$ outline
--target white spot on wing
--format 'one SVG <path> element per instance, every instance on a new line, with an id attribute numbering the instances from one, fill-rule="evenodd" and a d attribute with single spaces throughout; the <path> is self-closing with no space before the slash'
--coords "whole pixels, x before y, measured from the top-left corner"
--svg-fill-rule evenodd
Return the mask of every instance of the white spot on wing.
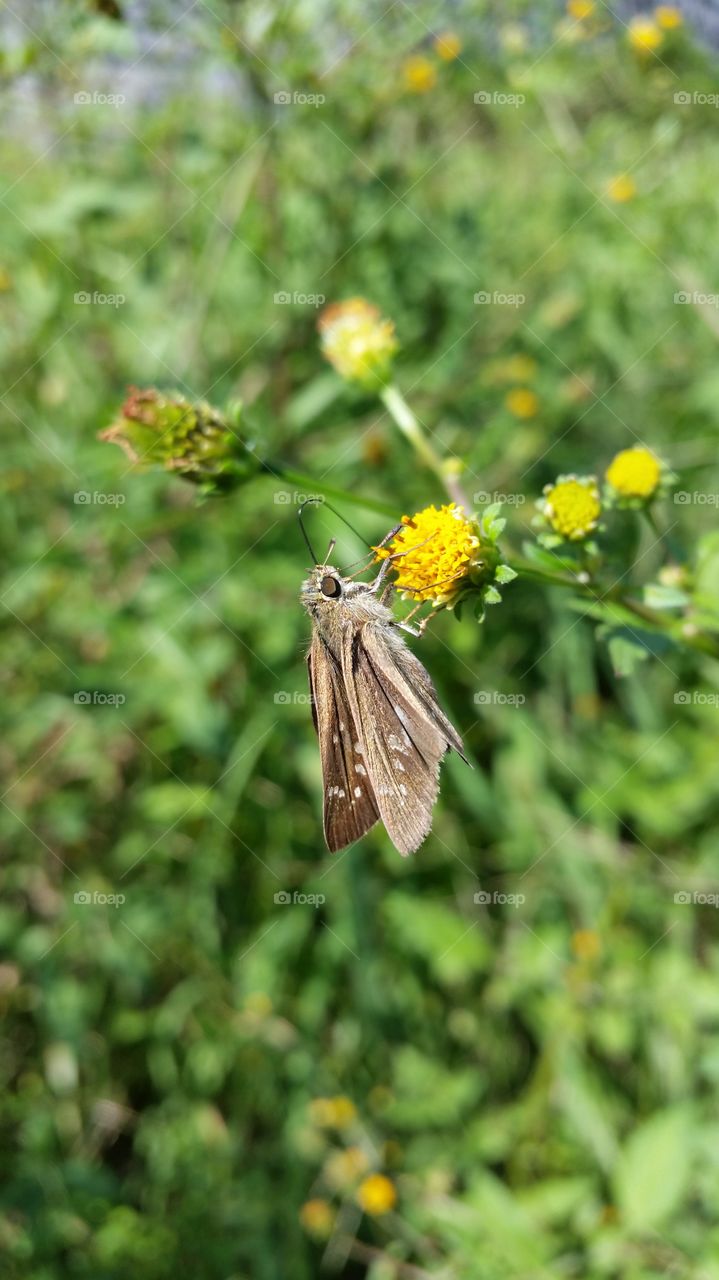
<path id="1" fill-rule="evenodd" d="M 354 796 L 357 798 L 361 797 L 362 793 L 361 787 L 357 786 L 354 789 Z"/>
<path id="2" fill-rule="evenodd" d="M 355 771 L 362 776 L 366 776 L 366 770 L 363 764 L 357 763 L 355 766 Z"/>

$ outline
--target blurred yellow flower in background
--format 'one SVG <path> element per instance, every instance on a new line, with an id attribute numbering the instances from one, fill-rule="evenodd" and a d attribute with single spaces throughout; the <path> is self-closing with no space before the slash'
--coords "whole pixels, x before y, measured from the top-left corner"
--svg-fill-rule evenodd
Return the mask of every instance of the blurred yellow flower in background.
<path id="1" fill-rule="evenodd" d="M 331 304 L 324 309 L 318 321 L 322 351 L 325 357 L 342 377 L 367 387 L 378 387 L 388 379 L 393 357 L 398 349 L 394 323 L 390 320 L 382 317 L 379 309 L 363 298 L 355 297 L 342 302 Z"/>
<path id="2" fill-rule="evenodd" d="M 606 193 L 609 199 L 617 203 L 625 203 L 633 199 L 637 193 L 637 188 L 634 180 L 630 175 L 622 174 L 614 177 L 606 184 Z"/>
<path id="3" fill-rule="evenodd" d="M 359 1146 L 351 1146 L 344 1150 L 334 1150 L 328 1157 L 325 1163 L 324 1172 L 329 1184 L 335 1188 L 341 1189 L 354 1184 L 367 1170 L 369 1166 L 369 1161 L 364 1151 Z"/>
<path id="4" fill-rule="evenodd" d="M 526 388 L 517 388 L 510 391 L 505 398 L 505 406 L 516 416 L 523 419 L 533 418 L 539 409 L 539 398 L 533 390 Z"/>
<path id="5" fill-rule="evenodd" d="M 654 9 L 654 18 L 661 29 L 668 30 L 673 30 L 679 27 L 683 24 L 683 16 L 680 10 L 674 6 L 668 5 L 660 5 Z"/>
<path id="6" fill-rule="evenodd" d="M 643 446 L 636 446 L 619 452 L 612 460 L 605 474 L 606 480 L 616 493 L 624 497 L 648 498 L 654 494 L 659 486 L 662 476 L 661 463 L 651 451 Z"/>
<path id="7" fill-rule="evenodd" d="M 308 1201 L 301 1206 L 299 1216 L 302 1226 L 312 1235 L 320 1239 L 327 1239 L 331 1233 L 335 1219 L 335 1210 L 327 1200 L 320 1198 L 316 1198 Z"/>
<path id="8" fill-rule="evenodd" d="M 347 1097 L 343 1095 L 330 1098 L 322 1097 L 314 1099 L 309 1103 L 308 1109 L 312 1122 L 320 1127 L 342 1129 L 347 1128 L 357 1119 L 357 1112 L 354 1103 Z"/>
<path id="9" fill-rule="evenodd" d="M 434 48 L 438 56 L 445 61 L 451 61 L 457 58 L 461 52 L 462 48 L 462 44 L 460 39 L 456 33 L 451 31 L 446 31 L 435 37 L 434 44 Z"/>
<path id="10" fill-rule="evenodd" d="M 539 505 L 542 513 L 555 532 L 562 537 L 571 541 L 580 541 L 587 537 L 597 526 L 602 507 L 595 477 L 560 476 L 555 483 L 545 486 L 543 499 Z"/>
<path id="11" fill-rule="evenodd" d="M 403 67 L 403 77 L 406 88 L 412 92 L 420 94 L 431 91 L 437 84 L 437 71 L 433 63 L 423 55 L 414 55 L 405 61 Z"/>
<path id="12" fill-rule="evenodd" d="M 397 1200 L 397 1195 L 395 1187 L 392 1181 L 382 1174 L 371 1174 L 360 1185 L 357 1192 L 357 1200 L 363 1210 L 373 1216 L 379 1216 L 390 1211 L 395 1207 Z"/>
<path id="13" fill-rule="evenodd" d="M 658 49 L 663 41 L 663 34 L 657 23 L 647 16 L 638 15 L 630 22 L 628 30 L 628 37 L 631 47 L 637 52 L 644 55 L 651 53 Z"/>
<path id="14" fill-rule="evenodd" d="M 590 961 L 596 959 L 601 952 L 601 942 L 600 937 L 596 930 L 590 929 L 575 930 L 571 937 L 571 948 L 576 958 L 581 961 Z"/>
<path id="15" fill-rule="evenodd" d="M 568 15 L 576 20 L 581 21 L 586 19 L 594 14 L 596 6 L 593 0 L 567 0 L 567 11 Z"/>

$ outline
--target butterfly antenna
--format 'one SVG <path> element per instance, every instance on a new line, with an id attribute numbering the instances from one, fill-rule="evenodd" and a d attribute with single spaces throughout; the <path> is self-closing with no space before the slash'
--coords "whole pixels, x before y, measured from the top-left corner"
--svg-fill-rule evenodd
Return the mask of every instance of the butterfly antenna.
<path id="1" fill-rule="evenodd" d="M 309 498 L 303 502 L 298 511 L 298 518 L 301 531 L 310 555 L 312 564 L 315 565 L 318 563 L 317 558 L 313 549 L 304 525 L 303 516 L 306 505 L 317 505 L 317 499 L 313 498 Z"/>
<path id="2" fill-rule="evenodd" d="M 351 523 L 351 522 L 322 497 L 312 497 L 305 500 L 302 504 L 298 512 L 298 517 L 302 533 L 312 559 L 314 565 L 319 563 L 314 553 L 306 531 L 303 520 L 303 513 L 306 507 L 310 505 L 321 506 L 327 507 L 334 515 L 344 523 L 359 540 L 364 542 L 368 546 L 372 546 L 367 541 Z"/>

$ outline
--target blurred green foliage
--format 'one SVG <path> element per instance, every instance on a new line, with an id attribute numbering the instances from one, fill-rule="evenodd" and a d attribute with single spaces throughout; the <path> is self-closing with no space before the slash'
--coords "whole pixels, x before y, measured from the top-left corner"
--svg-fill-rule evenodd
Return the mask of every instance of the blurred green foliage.
<path id="1" fill-rule="evenodd" d="M 414 860 L 401 861 L 381 829 L 334 860 L 322 847 L 320 762 L 305 698 L 306 621 L 296 601 L 306 556 L 295 525 L 297 490 L 260 475 L 233 497 L 205 502 L 168 474 L 132 475 L 123 454 L 97 441 L 131 384 L 165 386 L 219 405 L 238 398 L 260 455 L 401 514 L 442 498 L 372 398 L 344 387 L 318 356 L 313 299 L 367 295 L 398 323 L 398 380 L 443 450 L 467 460 L 469 490 L 514 495 L 507 535 L 519 546 L 541 486 L 560 472 L 597 470 L 638 437 L 662 451 L 695 501 L 659 513 L 693 540 L 715 526 L 719 389 L 713 285 L 719 274 L 713 226 L 717 148 L 713 107 L 674 95 L 712 92 L 716 68 L 680 28 L 642 58 L 603 4 L 584 26 L 532 5 L 493 12 L 470 0 L 451 9 L 462 53 L 444 62 L 431 41 L 449 22 L 441 5 L 201 2 L 182 12 L 155 2 L 120 20 L 77 0 L 3 11 L 2 257 L 4 710 L 0 938 L 2 1185 L 0 1200 L 2 1275 L 14 1280 L 191 1276 L 196 1280 L 308 1280 L 321 1270 L 347 1278 L 718 1277 L 719 971 L 715 906 L 693 897 L 717 893 L 716 662 L 658 645 L 658 660 L 619 681 L 583 614 L 530 581 L 515 581 L 483 627 L 441 616 L 421 641 L 422 656 L 477 765 L 448 760 L 433 834 Z M 360 1216 L 352 1177 L 337 1177 L 336 1151 L 347 1146 L 395 1183 L 398 1205 L 384 1216 Z M 318 1126 L 307 1104 L 336 1094 L 353 1100 L 357 1116 L 341 1130 Z M 312 1200 L 330 1200 L 339 1213 L 329 1242 L 304 1210 Z M 702 544 L 703 591 L 716 599 L 716 540 Z M 622 204 L 605 194 L 612 179 L 631 173 L 637 193 Z M 407 81 L 410 56 L 432 63 L 423 93 Z M 387 516 L 353 515 L 371 541 L 387 532 Z M 645 569 L 659 557 L 653 537 L 634 524 Z M 508 391 L 532 390 L 533 412 L 518 416 Z M 479 293 L 524 295 L 522 305 L 474 302 Z M 322 513 L 312 537 L 338 532 Z M 361 551 L 342 535 L 346 561 Z"/>

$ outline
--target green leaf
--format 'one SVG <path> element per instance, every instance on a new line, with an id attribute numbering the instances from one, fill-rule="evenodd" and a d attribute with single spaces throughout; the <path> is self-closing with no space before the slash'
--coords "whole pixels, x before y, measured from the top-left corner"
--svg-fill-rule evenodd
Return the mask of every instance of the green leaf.
<path id="1" fill-rule="evenodd" d="M 609 632 L 605 636 L 614 673 L 617 677 L 625 677 L 632 674 L 640 662 L 646 661 L 649 656 L 649 651 L 637 636 L 630 635 L 627 631 L 619 631 Z"/>
<path id="2" fill-rule="evenodd" d="M 654 1115 L 639 1126 L 629 1137 L 623 1148 L 614 1172 L 614 1187 L 617 1204 L 629 1232 L 653 1231 L 679 1208 L 688 1190 L 694 1134 L 690 1118 L 685 1108 L 673 1107 Z"/>

